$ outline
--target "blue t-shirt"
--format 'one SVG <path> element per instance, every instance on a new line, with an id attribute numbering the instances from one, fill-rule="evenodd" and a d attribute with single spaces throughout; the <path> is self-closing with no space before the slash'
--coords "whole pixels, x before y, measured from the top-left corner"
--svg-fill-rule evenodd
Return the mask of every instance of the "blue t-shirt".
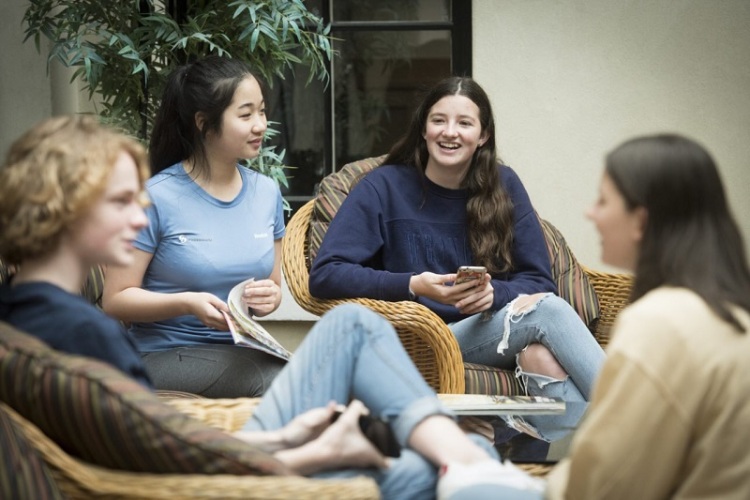
<path id="1" fill-rule="evenodd" d="M 121 324 L 98 309 L 81 296 L 72 294 L 48 282 L 29 282 L 12 286 L 8 283 L 0 285 L 0 320 L 7 322 L 22 331 L 38 338 L 55 350 L 95 358 L 111 364 L 147 387 L 153 387 L 142 363 L 140 356 L 132 340 Z"/>
<path id="2" fill-rule="evenodd" d="M 408 300 L 408 285 L 412 275 L 427 272 L 442 274 L 455 273 L 460 265 L 475 265 L 468 235 L 466 207 L 469 193 L 464 189 L 447 189 L 421 177 L 415 167 L 386 165 L 372 170 L 351 190 L 328 228 L 310 273 L 309 287 L 312 295 L 323 298 L 339 298 L 362 297 L 384 300 Z M 494 299 L 492 309 L 497 310 L 521 293 L 555 292 L 546 244 L 541 226 L 525 189 L 517 175 L 510 167 L 499 165 L 499 177 L 513 204 L 513 271 L 492 276 Z M 454 307 L 421 297 L 417 299 L 448 323 L 466 318 Z"/>
<path id="3" fill-rule="evenodd" d="M 274 263 L 274 242 L 284 236 L 283 202 L 279 188 L 273 180 L 256 172 L 238 165 L 242 178 L 242 189 L 232 201 L 222 201 L 208 194 L 185 173 L 181 162 L 160 172 L 148 181 L 147 188 L 152 204 L 148 209 L 149 225 L 140 232 L 135 243 L 136 248 L 154 254 L 143 278 L 142 288 L 161 293 L 175 293 L 188 291 L 212 293 L 225 302 L 231 287 L 248 278 L 264 279 L 270 276 Z M 157 322 L 133 322 L 130 331 L 142 353 L 189 345 L 212 343 L 233 344 L 230 333 L 205 327 L 194 315 L 184 315 Z"/>

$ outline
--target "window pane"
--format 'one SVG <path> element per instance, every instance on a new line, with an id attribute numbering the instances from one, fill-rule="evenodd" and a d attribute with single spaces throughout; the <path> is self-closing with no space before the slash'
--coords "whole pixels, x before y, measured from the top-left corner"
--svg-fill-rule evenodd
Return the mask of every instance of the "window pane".
<path id="1" fill-rule="evenodd" d="M 368 157 L 387 153 L 393 144 L 405 131 L 419 97 L 424 90 L 438 80 L 450 75 L 451 40 L 449 31 L 373 31 L 341 32 L 336 34 L 335 50 L 340 54 L 334 61 L 333 69 L 335 164 L 337 168 L 346 163 Z"/>
<path id="2" fill-rule="evenodd" d="M 348 0 L 333 0 L 333 22 L 347 21 L 450 21 L 450 0 L 360 0 L 356 1 Z"/>
<path id="3" fill-rule="evenodd" d="M 269 121 L 277 122 L 269 125 L 280 132 L 268 142 L 275 147 L 277 152 L 286 151 L 283 163 L 295 168 L 286 170 L 289 188 L 282 188 L 282 193 L 293 209 L 302 204 L 295 201 L 310 199 L 313 193 L 314 187 L 332 169 L 326 168 L 325 153 L 330 141 L 326 139 L 325 96 L 324 83 L 314 78 L 308 85 L 307 81 L 309 73 L 306 67 L 298 66 L 293 73 L 287 69 L 284 79 L 276 78 L 269 92 Z"/>

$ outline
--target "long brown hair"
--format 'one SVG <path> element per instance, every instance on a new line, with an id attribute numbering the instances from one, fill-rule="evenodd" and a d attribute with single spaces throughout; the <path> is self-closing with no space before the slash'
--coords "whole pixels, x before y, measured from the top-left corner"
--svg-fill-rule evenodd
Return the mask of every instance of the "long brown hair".
<path id="1" fill-rule="evenodd" d="M 741 331 L 745 331 L 727 305 L 733 304 L 750 312 L 750 274 L 741 234 L 729 208 L 724 189 L 715 162 L 709 153 L 696 142 L 681 136 L 667 134 L 635 138 L 626 142 L 611 152 L 606 159 L 606 172 L 624 198 L 629 209 L 644 207 L 647 213 L 647 221 L 639 252 L 631 300 L 636 300 L 657 287 L 671 286 L 688 288 L 701 297 L 715 313 Z"/>
<path id="2" fill-rule="evenodd" d="M 488 96 L 478 83 L 468 77 L 450 77 L 439 82 L 427 92 L 414 114 L 408 132 L 394 146 L 383 164 L 407 165 L 415 167 L 423 177 L 429 156 L 423 135 L 430 110 L 442 97 L 458 95 L 465 96 L 477 105 L 482 133 L 487 135 L 487 141 L 475 151 L 469 170 L 461 185 L 470 193 L 466 209 L 470 243 L 476 264 L 484 265 L 490 273 L 508 272 L 512 267 L 513 221 L 513 206 L 510 198 L 499 179 L 498 168 L 499 159 L 496 150 L 494 117 Z"/>

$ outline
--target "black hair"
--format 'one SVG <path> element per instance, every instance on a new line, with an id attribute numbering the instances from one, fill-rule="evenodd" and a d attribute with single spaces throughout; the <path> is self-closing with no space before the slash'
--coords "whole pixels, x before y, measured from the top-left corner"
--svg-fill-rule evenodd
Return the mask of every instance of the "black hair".
<path id="1" fill-rule="evenodd" d="M 204 141 L 209 131 L 221 133 L 222 115 L 230 104 L 237 88 L 243 80 L 250 76 L 257 79 L 264 97 L 267 93 L 263 81 L 242 61 L 225 57 L 210 56 L 178 68 L 172 72 L 168 78 L 161 103 L 156 116 L 149 147 L 149 154 L 153 175 L 182 160 L 191 159 L 194 167 L 208 176 L 207 163 Z M 196 124 L 196 116 L 199 112 L 205 120 L 203 127 L 199 128 Z"/>

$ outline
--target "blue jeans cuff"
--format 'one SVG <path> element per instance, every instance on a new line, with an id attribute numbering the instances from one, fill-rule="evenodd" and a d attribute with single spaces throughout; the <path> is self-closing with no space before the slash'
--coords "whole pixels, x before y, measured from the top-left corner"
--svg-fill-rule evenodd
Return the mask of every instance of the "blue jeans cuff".
<path id="1" fill-rule="evenodd" d="M 397 440 L 402 446 L 406 446 L 409 438 L 412 432 L 417 425 L 426 418 L 435 415 L 443 415 L 455 420 L 455 415 L 442 404 L 439 399 L 432 395 L 420 398 L 416 400 L 404 409 L 398 417 L 391 423 L 392 429 Z"/>

